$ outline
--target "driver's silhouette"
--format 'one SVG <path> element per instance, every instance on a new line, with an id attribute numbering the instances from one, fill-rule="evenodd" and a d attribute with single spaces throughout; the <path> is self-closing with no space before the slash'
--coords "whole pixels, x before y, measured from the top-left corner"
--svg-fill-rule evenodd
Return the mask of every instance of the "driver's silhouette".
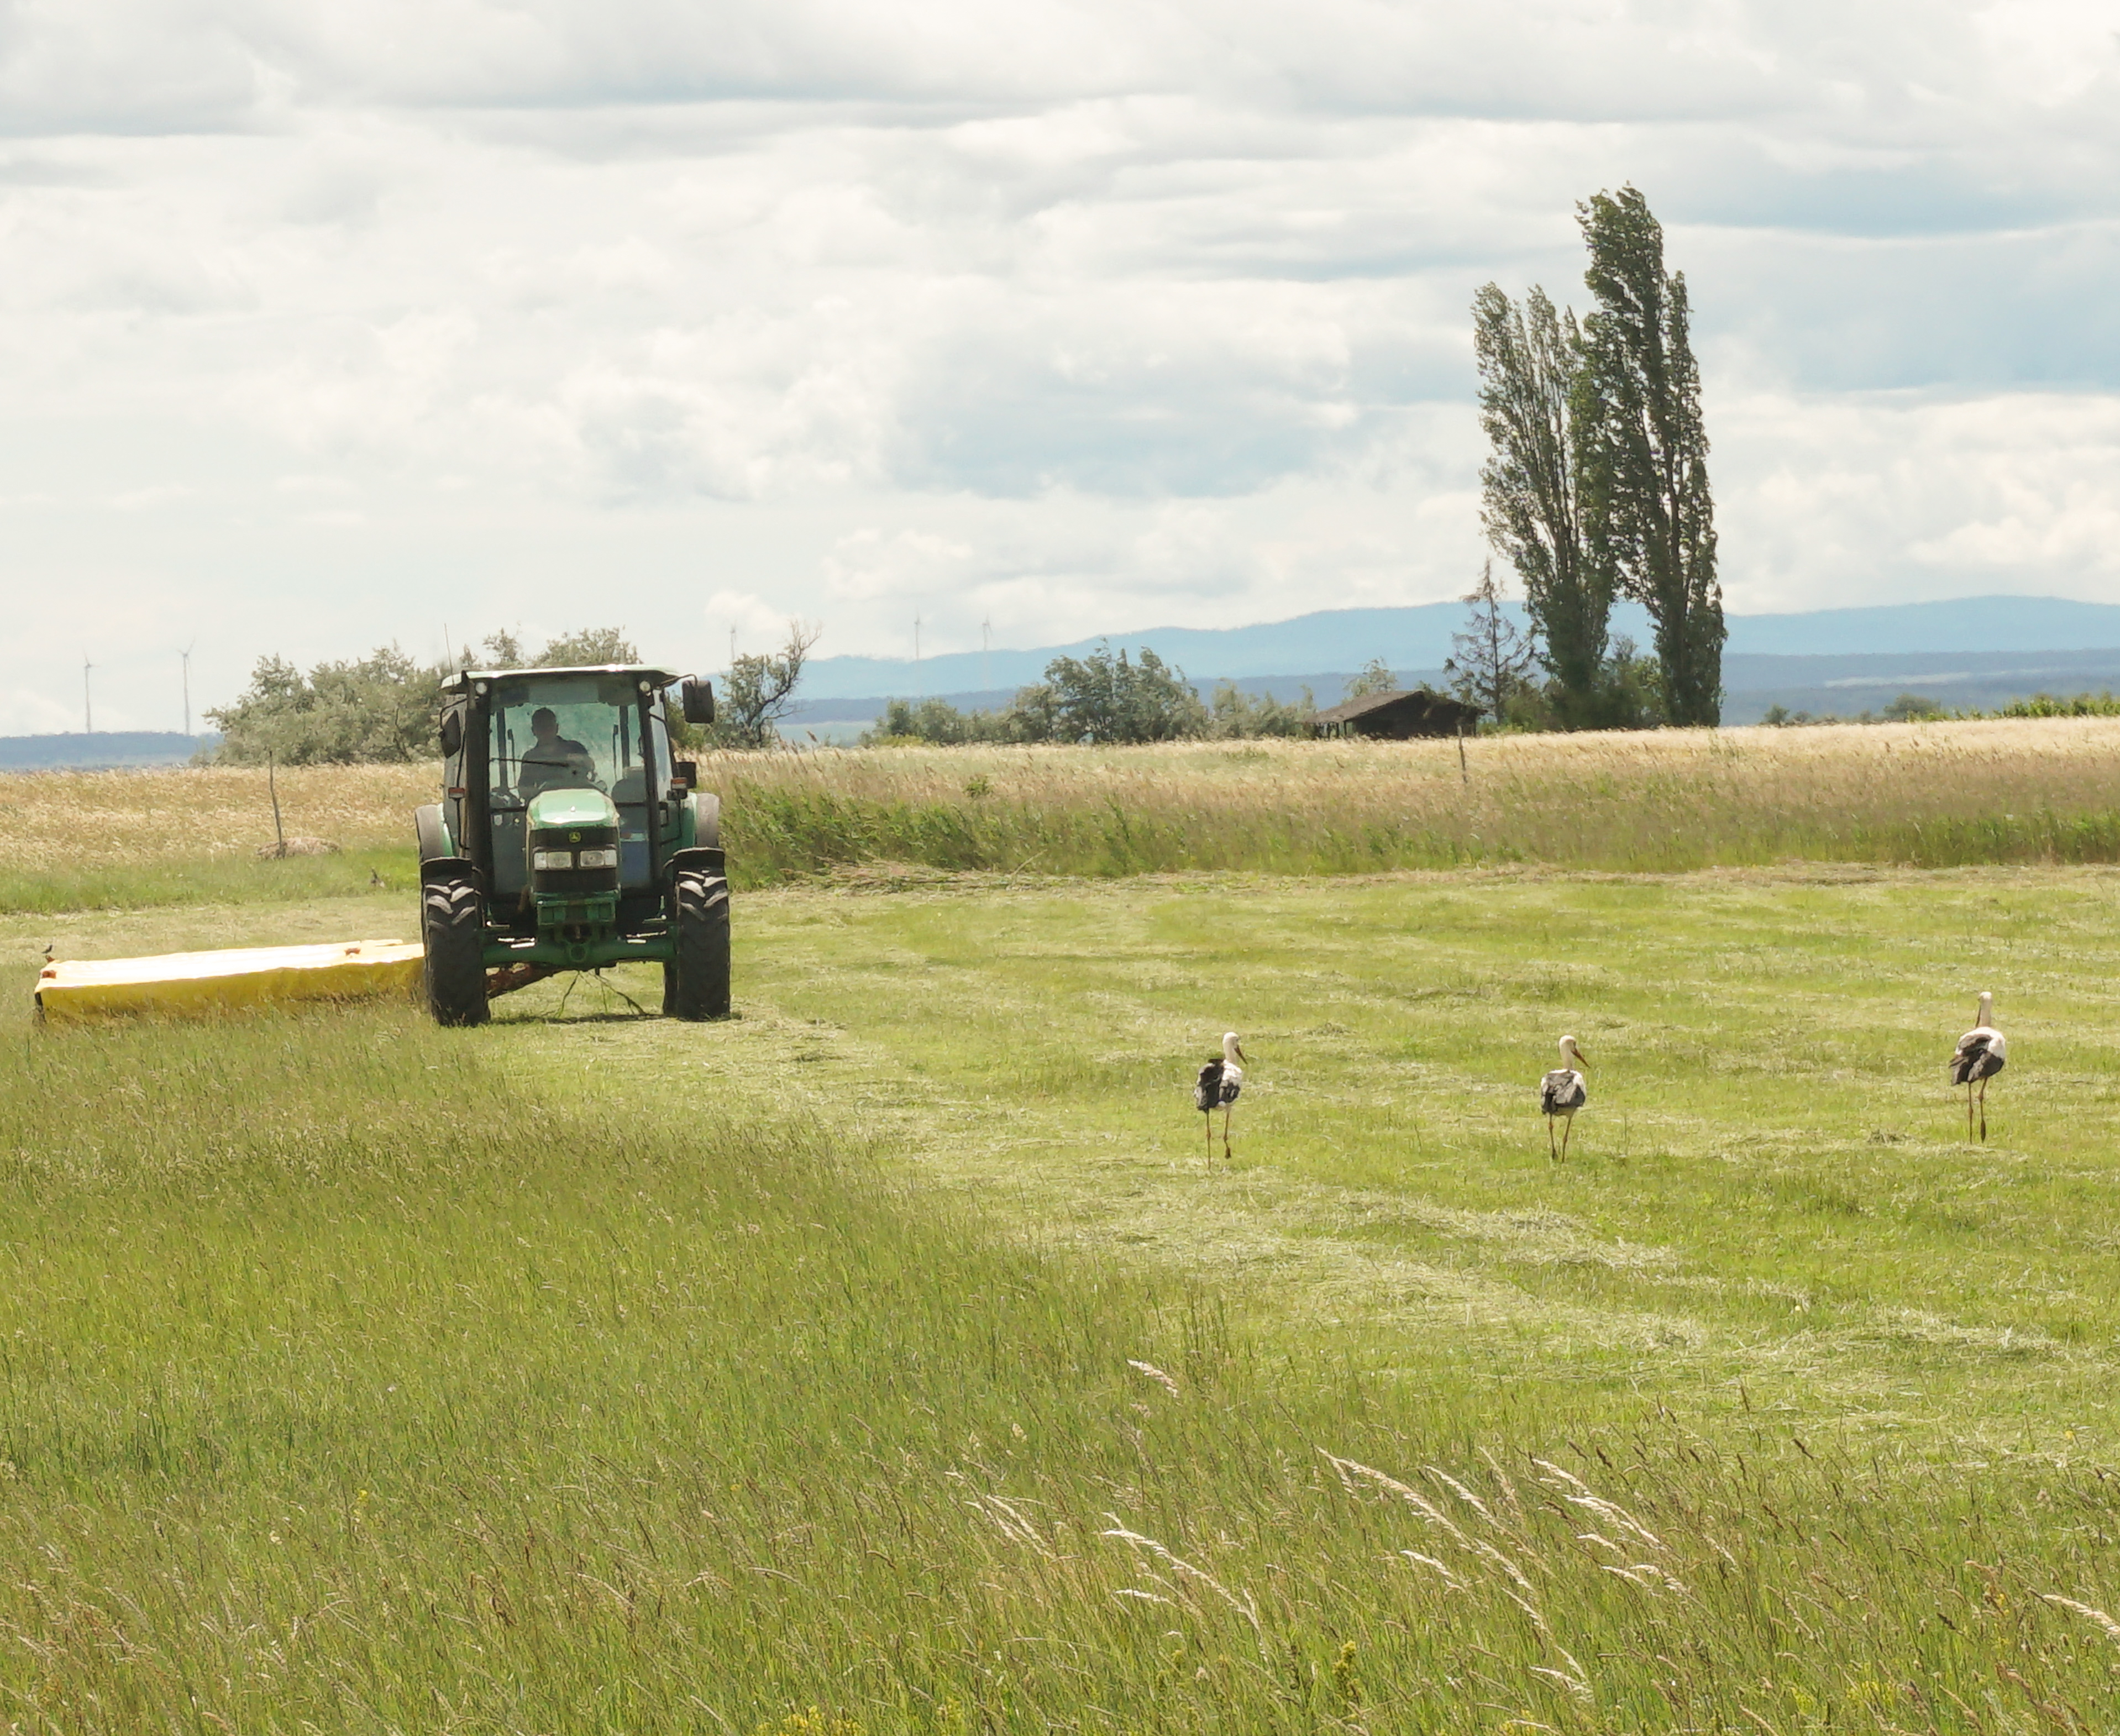
<path id="1" fill-rule="evenodd" d="M 550 707 L 539 707 L 530 719 L 533 741 L 523 754 L 518 780 L 518 790 L 526 798 L 547 788 L 593 785 L 594 764 L 588 750 L 582 743 L 560 736 L 556 713 Z"/>

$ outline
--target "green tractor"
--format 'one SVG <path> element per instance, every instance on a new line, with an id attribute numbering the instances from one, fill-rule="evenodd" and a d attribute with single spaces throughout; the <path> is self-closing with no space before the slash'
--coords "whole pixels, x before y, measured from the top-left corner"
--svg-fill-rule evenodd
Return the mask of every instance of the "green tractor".
<path id="1" fill-rule="evenodd" d="M 730 1008 L 729 900 L 717 795 L 696 790 L 696 766 L 672 758 L 667 694 L 673 686 L 687 723 L 712 723 L 714 701 L 710 683 L 652 668 L 611 667 L 464 672 L 444 685 L 439 733 L 444 759 L 444 801 L 417 809 L 425 1000 L 435 1020 L 450 1026 L 485 1023 L 491 998 L 563 970 L 597 970 L 626 961 L 662 964 L 664 1013 L 694 1022 L 728 1017 Z"/>

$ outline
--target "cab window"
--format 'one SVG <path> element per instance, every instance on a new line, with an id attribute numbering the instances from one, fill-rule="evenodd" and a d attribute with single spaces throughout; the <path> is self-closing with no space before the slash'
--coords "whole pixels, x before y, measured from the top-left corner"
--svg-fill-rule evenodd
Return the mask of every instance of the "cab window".
<path id="1" fill-rule="evenodd" d="M 627 800 L 626 784 L 639 787 L 644 767 L 637 692 L 623 679 L 515 680 L 500 684 L 494 697 L 490 787 L 492 798 L 498 806 L 514 806 L 548 789 L 590 787 Z"/>

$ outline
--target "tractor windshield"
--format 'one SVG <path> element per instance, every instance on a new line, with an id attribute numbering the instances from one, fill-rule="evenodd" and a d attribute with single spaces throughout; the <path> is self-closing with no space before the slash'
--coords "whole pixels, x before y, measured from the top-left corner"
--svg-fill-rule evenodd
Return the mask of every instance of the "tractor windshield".
<path id="1" fill-rule="evenodd" d="M 493 697 L 490 793 L 496 807 L 514 806 L 549 789 L 585 788 L 604 791 L 620 802 L 644 800 L 645 766 L 639 694 L 630 680 L 612 677 L 557 676 L 509 680 L 498 684 Z"/>

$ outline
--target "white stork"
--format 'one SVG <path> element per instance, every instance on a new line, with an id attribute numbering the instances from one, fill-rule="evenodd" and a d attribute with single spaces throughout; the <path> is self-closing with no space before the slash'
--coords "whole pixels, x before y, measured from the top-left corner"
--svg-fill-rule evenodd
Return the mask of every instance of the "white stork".
<path id="1" fill-rule="evenodd" d="M 1230 1110 L 1241 1090 L 1244 1077 L 1241 1063 L 1244 1059 L 1237 1033 L 1231 1031 L 1224 1035 L 1221 1059 L 1209 1061 L 1200 1068 L 1196 1082 L 1195 1105 L 1206 1119 L 1208 1157 L 1212 1159 L 1212 1112 L 1219 1106 L 1225 1114 L 1224 1138 L 1225 1157 L 1232 1156 L 1229 1138 Z"/>
<path id="2" fill-rule="evenodd" d="M 1976 1085 L 1979 1110 L 1978 1138 L 1984 1142 L 1986 1136 L 1984 1095 L 1987 1081 L 2001 1070 L 2006 1060 L 2006 1039 L 1992 1024 L 1992 993 L 1982 991 L 1978 998 L 1976 1026 L 1960 1037 L 1950 1064 L 1950 1081 L 1954 1087 L 1963 1085 L 1968 1089 L 1968 1138 L 1973 1138 Z"/>
<path id="3" fill-rule="evenodd" d="M 1564 1065 L 1545 1073 L 1541 1082 L 1540 1106 L 1548 1122 L 1550 1158 L 1564 1161 L 1574 1115 L 1587 1103 L 1587 1085 L 1581 1068 L 1588 1065 L 1573 1036 L 1563 1035 L 1557 1045 Z M 1563 1133 L 1556 1151 L 1553 1136 L 1553 1121 L 1557 1116 L 1564 1122 Z"/>

